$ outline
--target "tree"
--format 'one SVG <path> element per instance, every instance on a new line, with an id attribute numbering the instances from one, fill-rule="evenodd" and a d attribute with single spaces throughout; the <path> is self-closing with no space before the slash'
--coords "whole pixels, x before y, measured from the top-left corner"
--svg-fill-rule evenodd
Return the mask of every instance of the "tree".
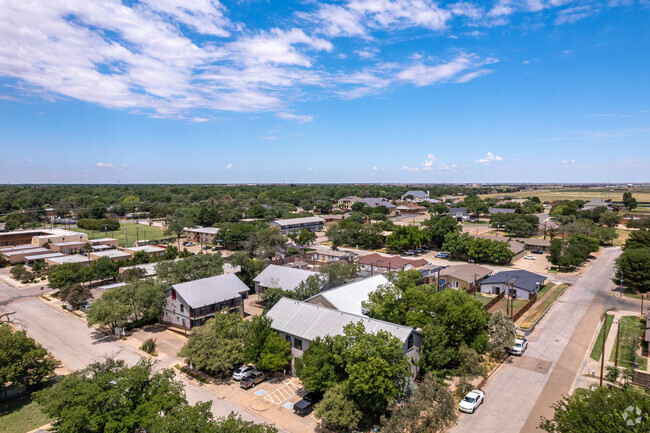
<path id="1" fill-rule="evenodd" d="M 449 208 L 443 204 L 439 203 L 435 203 L 431 208 L 431 210 L 434 214 L 436 216 L 440 216 L 449 213 Z"/>
<path id="2" fill-rule="evenodd" d="M 296 241 L 299 245 L 308 245 L 316 241 L 317 237 L 316 233 L 309 230 L 302 228 L 304 229 L 301 229 Z"/>
<path id="3" fill-rule="evenodd" d="M 243 354 L 245 362 L 257 364 L 259 361 L 267 339 L 274 332 L 271 328 L 271 319 L 263 315 L 259 315 L 252 318 L 244 336 L 244 352 Z"/>
<path id="4" fill-rule="evenodd" d="M 605 212 L 600 215 L 598 222 L 602 225 L 609 227 L 615 227 L 619 224 L 620 220 L 620 215 L 616 212 Z"/>
<path id="5" fill-rule="evenodd" d="M 250 288 L 254 288 L 254 278 L 264 269 L 264 263 L 256 259 L 252 259 L 244 252 L 239 252 L 239 251 L 232 254 L 229 258 L 231 266 L 240 266 L 240 272 L 237 273 L 238 277 Z"/>
<path id="6" fill-rule="evenodd" d="M 631 231 L 628 238 L 625 242 L 624 246 L 624 250 L 629 250 L 641 248 L 650 248 L 650 230 L 646 229 L 635 231 Z"/>
<path id="7" fill-rule="evenodd" d="M 87 322 L 89 327 L 95 325 L 109 326 L 112 330 L 118 327 L 123 328 L 135 313 L 135 309 L 132 303 L 125 299 L 119 286 L 108 290 L 96 301 L 91 304 L 87 313 Z"/>
<path id="8" fill-rule="evenodd" d="M 24 386 L 30 388 L 38 384 L 44 379 L 53 374 L 54 370 L 59 364 L 40 344 L 27 336 L 25 331 L 13 331 L 10 326 L 0 322 L 0 391 L 4 391 L 11 386 Z"/>
<path id="9" fill-rule="evenodd" d="M 165 223 L 166 227 L 165 234 L 168 235 L 176 235 L 178 244 L 178 248 L 180 249 L 180 238 L 185 230 L 185 227 L 190 227 L 194 225 L 191 219 L 182 214 L 177 212 L 172 216 L 165 219 Z"/>
<path id="10" fill-rule="evenodd" d="M 24 265 L 25 264 L 17 264 L 11 268 L 10 273 L 13 279 L 20 281 L 27 270 Z"/>
<path id="11" fill-rule="evenodd" d="M 284 290 L 280 288 L 272 287 L 268 287 L 261 293 L 260 298 L 261 301 L 264 302 L 264 313 L 268 312 L 282 297 L 293 298 L 293 292 Z"/>
<path id="12" fill-rule="evenodd" d="M 145 251 L 137 251 L 133 256 L 131 263 L 135 265 L 140 264 L 149 263 L 150 259 L 150 258 L 149 254 Z"/>
<path id="13" fill-rule="evenodd" d="M 362 212 L 365 206 L 367 205 L 363 202 L 359 201 L 352 204 L 351 209 L 352 212 Z"/>
<path id="14" fill-rule="evenodd" d="M 356 264 L 338 261 L 340 262 L 330 262 L 320 267 L 320 274 L 325 278 L 325 283 L 330 288 L 341 286 L 357 276 L 358 268 Z"/>
<path id="15" fill-rule="evenodd" d="M 386 241 L 386 245 L 391 249 L 397 251 L 404 251 L 422 245 L 425 241 L 425 235 L 418 226 L 408 225 L 410 226 L 396 226 L 393 230 L 391 235 L 387 236 Z"/>
<path id="16" fill-rule="evenodd" d="M 251 255 L 261 259 L 269 259 L 276 256 L 285 242 L 285 239 L 281 232 L 275 228 L 269 227 L 265 227 L 253 232 L 248 237 L 246 243 L 247 250 Z"/>
<path id="17" fill-rule="evenodd" d="M 430 302 L 431 322 L 423 328 L 424 338 L 422 349 L 421 365 L 427 371 L 437 371 L 445 375 L 457 369 L 460 363 L 459 350 L 463 345 L 473 349 L 480 354 L 485 353 L 489 346 L 489 339 L 486 330 L 489 315 L 483 308 L 480 302 L 466 292 L 458 290 L 445 290 L 436 294 Z"/>
<path id="18" fill-rule="evenodd" d="M 323 278 L 319 275 L 311 275 L 306 279 L 300 282 L 296 288 L 293 291 L 289 292 L 289 297 L 300 300 L 304 300 L 319 293 L 324 283 Z"/>
<path id="19" fill-rule="evenodd" d="M 457 388 L 461 395 L 462 396 L 472 388 L 471 380 L 480 376 L 484 377 L 487 373 L 487 369 L 481 362 L 481 357 L 475 350 L 464 345 L 461 345 L 458 352 L 459 365 L 457 369 L 457 374 L 460 378 Z"/>
<path id="20" fill-rule="evenodd" d="M 168 286 L 198 279 L 207 278 L 223 274 L 223 260 L 220 254 L 201 254 L 188 257 L 182 260 L 160 262 L 156 265 L 157 279 L 161 282 Z"/>
<path id="21" fill-rule="evenodd" d="M 79 284 L 73 285 L 62 288 L 59 292 L 59 298 L 64 302 L 68 303 L 73 309 L 77 310 L 82 305 L 88 301 L 92 296 L 90 289 L 86 287 Z"/>
<path id="22" fill-rule="evenodd" d="M 291 351 L 291 347 L 290 343 L 276 332 L 270 332 L 265 341 L 258 366 L 263 370 L 276 371 L 280 371 L 290 364 L 292 358 Z"/>
<path id="23" fill-rule="evenodd" d="M 363 415 L 356 406 L 354 402 L 347 398 L 344 392 L 343 388 L 340 384 L 334 386 L 326 392 L 321 402 L 316 405 L 314 410 L 316 418 L 320 419 L 328 428 L 336 431 L 341 430 L 354 430 L 357 426 Z"/>
<path id="24" fill-rule="evenodd" d="M 84 268 L 80 263 L 65 263 L 51 268 L 48 273 L 49 284 L 51 288 L 60 288 L 88 281 L 88 276 L 90 275 L 90 271 L 88 268 Z"/>
<path id="25" fill-rule="evenodd" d="M 650 248 L 646 248 L 628 249 L 626 248 L 621 256 L 617 257 L 616 264 L 617 267 L 614 281 L 618 284 L 622 278 L 624 286 L 629 290 L 645 293 L 649 290 L 648 281 L 650 281 Z"/>
<path id="26" fill-rule="evenodd" d="M 382 417 L 382 433 L 433 433 L 446 431 L 455 424 L 457 419 L 455 402 L 451 393 L 442 384 L 434 374 L 427 373 L 422 381 L 418 386 L 413 396 L 405 402 L 397 406 L 389 419 Z"/>
<path id="27" fill-rule="evenodd" d="M 103 280 L 115 278 L 119 273 L 119 267 L 117 263 L 113 260 L 107 257 L 101 257 L 98 259 L 93 261 L 90 266 L 90 270 L 93 280 Z"/>
<path id="28" fill-rule="evenodd" d="M 140 427 L 147 426 L 158 418 L 174 411 L 185 402 L 182 383 L 174 380 L 174 373 L 170 368 L 154 374 L 152 361 L 142 360 L 132 367 L 126 367 L 123 361 L 109 359 L 101 363 L 95 363 L 84 369 L 68 375 L 55 385 L 38 393 L 37 399 L 44 412 L 56 420 L 54 424 L 56 431 L 63 433 L 108 432 L 136 432 Z"/>
<path id="29" fill-rule="evenodd" d="M 650 395 L 645 391 L 630 387 L 621 388 L 617 387 L 599 387 L 593 390 L 587 389 L 577 389 L 571 396 L 565 396 L 558 402 L 553 405 L 555 412 L 551 419 L 543 418 L 539 428 L 551 433 L 616 432 L 640 433 L 650 431 Z"/>
<path id="30" fill-rule="evenodd" d="M 488 332 L 490 339 L 491 351 L 494 356 L 498 358 L 502 358 L 514 344 L 516 335 L 516 329 L 511 320 L 507 317 L 503 311 L 499 310 L 491 315 L 488 324 Z"/>
<path id="31" fill-rule="evenodd" d="M 638 205 L 637 200 L 633 197 L 631 192 L 624 192 L 623 195 L 623 205 L 629 210 L 635 209 Z"/>
<path id="32" fill-rule="evenodd" d="M 141 268 L 137 267 L 135 268 L 126 269 L 124 272 L 120 273 L 116 279 L 116 281 L 121 282 L 131 282 L 146 277 L 146 270 Z"/>
<path id="33" fill-rule="evenodd" d="M 180 351 L 179 356 L 186 358 L 187 362 L 208 374 L 218 376 L 228 374 L 244 362 L 244 341 L 248 322 L 239 314 L 221 313 L 210 319 L 202 326 L 193 328 L 186 343 Z"/>

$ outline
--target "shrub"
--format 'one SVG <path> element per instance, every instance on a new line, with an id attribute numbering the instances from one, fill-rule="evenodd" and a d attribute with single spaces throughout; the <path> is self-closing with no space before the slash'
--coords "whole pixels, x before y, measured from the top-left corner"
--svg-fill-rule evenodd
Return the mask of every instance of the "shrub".
<path id="1" fill-rule="evenodd" d="M 150 338 L 150 339 L 145 340 L 140 348 L 140 349 L 149 354 L 155 356 L 157 355 L 156 348 L 156 339 L 154 339 Z"/>

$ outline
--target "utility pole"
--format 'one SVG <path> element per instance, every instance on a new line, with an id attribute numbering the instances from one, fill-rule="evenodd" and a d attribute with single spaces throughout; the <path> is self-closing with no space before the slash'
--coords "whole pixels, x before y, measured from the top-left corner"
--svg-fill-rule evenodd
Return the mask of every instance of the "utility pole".
<path id="1" fill-rule="evenodd" d="M 125 247 L 128 247 L 128 239 L 127 230 L 125 226 L 124 230 L 125 240 Z"/>
<path id="2" fill-rule="evenodd" d="M 620 296 L 622 299 L 623 291 L 624 291 L 623 286 L 624 278 L 623 270 L 621 270 L 620 287 L 620 291 L 621 295 Z"/>
<path id="3" fill-rule="evenodd" d="M 507 278 L 506 293 L 506 313 L 507 317 L 510 317 L 509 308 L 509 304 L 510 286 L 510 277 Z"/>
<path id="4" fill-rule="evenodd" d="M 617 322 L 617 328 L 616 343 L 615 341 L 616 346 L 615 351 L 615 368 L 617 368 L 618 362 L 618 352 L 619 346 L 620 328 L 620 324 L 621 320 L 619 319 Z"/>
<path id="5" fill-rule="evenodd" d="M 607 316 L 606 312 L 602 314 L 604 318 L 603 323 L 603 332 L 602 345 L 601 358 L 600 375 L 599 386 L 603 387 L 602 386 L 603 378 L 604 365 L 605 351 L 605 345 L 607 326 Z"/>

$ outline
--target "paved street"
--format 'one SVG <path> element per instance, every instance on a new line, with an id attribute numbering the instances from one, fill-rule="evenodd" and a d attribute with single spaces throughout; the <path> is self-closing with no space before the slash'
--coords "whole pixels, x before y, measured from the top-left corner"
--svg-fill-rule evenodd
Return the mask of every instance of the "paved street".
<path id="1" fill-rule="evenodd" d="M 511 357 L 497 371 L 485 387 L 486 397 L 485 404 L 473 415 L 461 414 L 458 425 L 451 431 L 458 432 L 535 432 L 541 416 L 552 416 L 550 405 L 567 393 L 579 369 L 585 353 L 592 339 L 600 317 L 604 310 L 620 302 L 611 296 L 614 259 L 620 254 L 620 248 L 605 248 L 602 253 L 565 293 L 529 336 L 529 347 L 525 355 L 517 358 Z"/>
<path id="2" fill-rule="evenodd" d="M 40 292 L 40 285 L 29 288 L 16 289 L 0 281 L 0 314 L 10 311 L 17 313 L 11 318 L 27 331 L 28 335 L 36 340 L 46 348 L 70 370 L 76 370 L 84 367 L 93 362 L 102 360 L 109 356 L 123 360 L 129 364 L 135 364 L 140 358 L 138 351 L 127 345 L 86 326 L 85 322 L 53 308 L 36 299 Z M 260 423 L 265 420 L 237 405 L 219 398 L 205 386 L 188 381 L 177 375 L 186 384 L 185 389 L 188 401 L 192 403 L 199 401 L 212 401 L 212 412 L 217 416 L 226 416 L 233 411 L 241 415 L 244 419 Z M 161 364 L 159 368 L 168 367 Z"/>

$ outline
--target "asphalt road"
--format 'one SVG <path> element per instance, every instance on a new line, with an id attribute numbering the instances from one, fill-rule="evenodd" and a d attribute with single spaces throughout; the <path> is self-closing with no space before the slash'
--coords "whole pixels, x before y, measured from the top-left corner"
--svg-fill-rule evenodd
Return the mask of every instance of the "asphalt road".
<path id="1" fill-rule="evenodd" d="M 0 314 L 10 311 L 17 313 L 11 316 L 14 322 L 27 331 L 28 335 L 40 343 L 70 370 L 81 369 L 94 362 L 103 360 L 107 357 L 123 360 L 131 366 L 141 359 L 136 350 L 92 328 L 88 328 L 85 322 L 49 306 L 38 300 L 41 291 L 39 286 L 17 289 L 0 282 Z M 233 412 L 238 413 L 245 420 L 261 423 L 266 421 L 226 400 L 220 399 L 207 388 L 189 382 L 177 374 L 177 378 L 184 381 L 187 400 L 192 404 L 198 401 L 212 401 L 212 411 L 215 416 L 226 416 Z"/>
<path id="2" fill-rule="evenodd" d="M 611 295 L 614 260 L 620 255 L 620 248 L 605 248 L 602 253 L 561 297 L 528 337 L 529 347 L 524 356 L 509 358 L 490 379 L 484 389 L 486 393 L 485 402 L 474 415 L 461 414 L 458 424 L 452 431 L 458 433 L 473 432 L 536 432 L 541 416 L 552 417 L 551 405 L 567 393 L 580 367 L 581 362 L 590 343 L 602 312 L 617 301 Z"/>

